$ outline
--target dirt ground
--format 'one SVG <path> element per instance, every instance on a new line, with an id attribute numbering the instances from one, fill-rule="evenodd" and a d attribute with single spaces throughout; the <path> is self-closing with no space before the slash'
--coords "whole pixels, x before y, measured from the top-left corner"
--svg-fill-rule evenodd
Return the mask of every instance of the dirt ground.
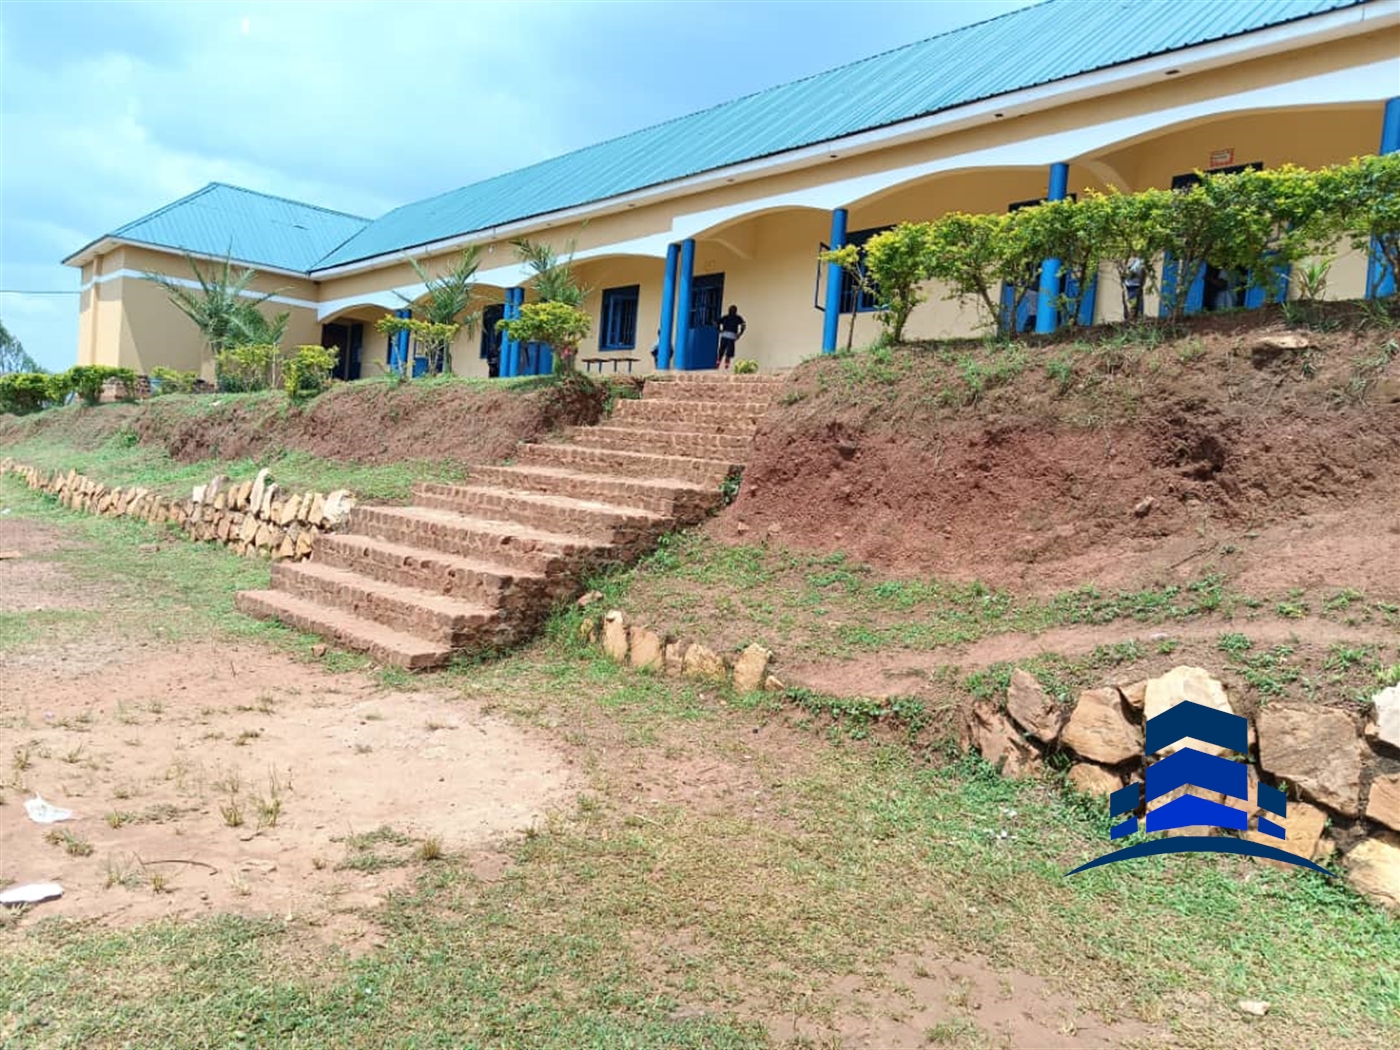
<path id="1" fill-rule="evenodd" d="M 0 812 L 0 883 L 60 882 L 65 896 L 34 911 L 34 917 L 59 916 L 118 924 L 217 912 L 298 917 L 312 927 L 331 926 L 337 942 L 348 948 L 370 928 L 354 917 L 409 877 L 408 862 L 429 838 L 445 851 L 477 853 L 483 873 L 502 863 L 492 844 L 527 828 L 578 785 L 571 757 L 553 743 L 444 692 L 386 690 L 361 674 L 332 674 L 256 644 L 169 646 L 145 638 L 130 645 L 36 650 L 0 657 L 0 714 L 8 779 Z M 23 557 L 0 562 L 0 612 L 101 608 L 101 595 L 65 577 L 58 565 L 24 559 L 62 541 L 47 529 L 11 519 L 0 526 L 0 546 Z M 74 819 L 47 826 L 31 822 L 21 802 L 36 795 L 74 812 Z M 398 833 L 375 842 L 381 826 Z M 77 844 L 46 839 L 69 833 Z"/>

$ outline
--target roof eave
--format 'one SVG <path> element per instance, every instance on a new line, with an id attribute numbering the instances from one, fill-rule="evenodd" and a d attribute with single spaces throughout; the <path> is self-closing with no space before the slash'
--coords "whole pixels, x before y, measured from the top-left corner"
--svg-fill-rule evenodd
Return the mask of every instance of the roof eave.
<path id="1" fill-rule="evenodd" d="M 95 257 L 106 254 L 118 247 L 129 246 L 148 249 L 182 257 L 186 256 L 203 261 L 222 263 L 227 257 L 131 238 L 114 236 L 109 234 L 90 243 L 62 261 L 62 265 L 81 267 Z M 256 261 L 227 256 L 229 262 L 256 270 L 257 272 L 306 280 L 312 279 L 308 271 L 274 266 Z"/>

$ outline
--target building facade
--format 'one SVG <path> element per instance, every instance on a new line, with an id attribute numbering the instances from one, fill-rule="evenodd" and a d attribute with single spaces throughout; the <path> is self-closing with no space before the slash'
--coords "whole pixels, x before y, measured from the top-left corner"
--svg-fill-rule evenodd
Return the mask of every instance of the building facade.
<path id="1" fill-rule="evenodd" d="M 749 325 L 738 352 L 770 370 L 844 343 L 853 312 L 858 343 L 878 330 L 868 304 L 816 257 L 823 248 L 859 241 L 900 221 L 930 220 L 950 211 L 993 212 L 1089 190 L 1167 188 L 1198 171 L 1290 163 L 1312 168 L 1400 148 L 1400 0 L 1160 0 L 1132 4 L 1049 0 L 1031 7 L 366 219 L 215 184 L 98 239 L 65 261 L 83 270 L 78 362 L 195 370 L 202 365 L 201 337 L 144 273 L 191 279 L 186 252 L 211 264 L 227 255 L 259 272 L 251 290 L 272 294 L 265 307 L 292 314 L 287 342 L 341 346 L 343 379 L 382 374 L 407 351 L 375 330 L 374 322 L 424 291 L 410 259 L 434 273 L 466 245 L 481 245 L 480 293 L 490 322 L 511 308 L 528 276 L 510 243 L 520 237 L 576 248 L 575 265 L 595 327 L 580 356 L 631 359 L 637 372 L 661 367 L 713 368 L 719 314 L 733 303 Z M 906 330 L 912 339 L 975 334 L 982 321 L 934 287 Z M 1329 296 L 1356 299 L 1368 289 L 1366 255 L 1342 248 L 1330 274 Z M 496 349 L 481 331 L 453 346 L 454 371 L 484 377 Z M 1085 319 L 1117 321 L 1123 308 L 1114 277 L 1105 271 Z M 543 367 L 542 355 L 506 346 L 501 370 L 524 375 Z"/>

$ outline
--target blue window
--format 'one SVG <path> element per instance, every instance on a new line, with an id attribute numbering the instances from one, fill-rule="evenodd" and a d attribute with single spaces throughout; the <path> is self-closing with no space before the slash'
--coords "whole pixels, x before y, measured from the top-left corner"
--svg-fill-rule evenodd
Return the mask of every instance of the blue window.
<path id="1" fill-rule="evenodd" d="M 843 270 L 841 278 L 840 313 L 847 314 L 853 312 L 873 312 L 883 307 L 877 292 L 862 290 L 850 273 Z M 846 244 L 859 246 L 859 263 L 863 273 L 865 256 L 864 245 L 870 238 L 891 228 L 887 226 L 852 232 L 847 235 Z"/>
<path id="2" fill-rule="evenodd" d="M 599 345 L 599 350 L 635 350 L 639 291 L 639 285 L 603 290 Z"/>

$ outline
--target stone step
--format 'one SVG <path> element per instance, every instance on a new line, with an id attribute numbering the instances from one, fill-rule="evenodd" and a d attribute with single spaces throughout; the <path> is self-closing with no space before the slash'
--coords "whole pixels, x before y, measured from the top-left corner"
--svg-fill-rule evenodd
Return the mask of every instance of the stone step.
<path id="1" fill-rule="evenodd" d="M 272 565 L 272 588 L 318 604 L 344 610 L 362 619 L 374 621 L 390 629 L 454 649 L 503 643 L 500 614 L 491 608 L 453 597 L 376 579 L 348 569 L 312 562 L 284 562 Z"/>
<path id="2" fill-rule="evenodd" d="M 328 607 L 283 591 L 259 590 L 239 592 L 235 599 L 236 608 L 246 615 L 261 619 L 277 620 L 290 627 L 318 635 L 341 647 L 365 653 L 377 662 L 412 669 L 422 669 L 443 666 L 451 657 L 451 648 L 417 636 L 390 629 L 379 623 L 352 614 L 342 609 Z"/>
<path id="3" fill-rule="evenodd" d="M 635 427 L 617 427 L 596 425 L 587 427 L 572 427 L 567 431 L 569 438 L 578 445 L 657 454 L 743 459 L 751 444 L 751 436 L 687 431 L 669 431 L 651 430 Z"/>
<path id="4" fill-rule="evenodd" d="M 776 397 L 787 380 L 783 377 L 739 376 L 723 376 L 710 374 L 705 376 L 685 377 L 648 378 L 643 388 L 643 399 L 666 400 L 741 401 L 769 403 Z"/>
<path id="5" fill-rule="evenodd" d="M 765 411 L 765 406 L 748 402 L 723 403 L 656 400 L 632 400 L 618 403 L 613 414 L 604 425 L 617 426 L 655 427 L 665 429 L 691 429 L 715 432 L 750 433 L 755 430 Z"/>
<path id="6" fill-rule="evenodd" d="M 508 488 L 544 493 L 554 493 L 580 499 L 597 500 L 620 506 L 636 507 L 659 515 L 693 521 L 701 518 L 718 503 L 718 489 L 682 481 L 642 479 L 540 466 L 473 466 L 471 470 L 471 480 Z"/>
<path id="7" fill-rule="evenodd" d="M 653 479 L 672 479 L 717 488 L 726 477 L 742 464 L 734 461 L 654 454 L 567 444 L 521 444 L 516 459 L 517 464 L 559 467 L 589 473 Z"/>
<path id="8" fill-rule="evenodd" d="M 413 486 L 413 501 L 417 505 L 434 507 L 493 519 L 518 521 L 537 529 L 583 536 L 602 542 L 628 546 L 655 536 L 664 523 L 660 515 L 644 510 L 554 493 L 543 493 L 484 484 L 457 485 L 434 483 L 421 483 Z"/>
<path id="9" fill-rule="evenodd" d="M 493 520 L 430 507 L 411 507 L 357 506 L 352 512 L 349 526 L 351 531 L 407 546 L 424 547 L 463 557 L 477 557 L 537 573 L 554 580 L 574 567 L 585 563 L 608 546 L 585 537 L 546 532 L 515 522 Z"/>
<path id="10" fill-rule="evenodd" d="M 533 621 L 540 615 L 537 606 L 548 601 L 547 580 L 542 574 L 485 560 L 460 557 L 440 551 L 403 545 L 365 535 L 350 533 L 327 533 L 318 538 L 313 558 L 314 562 L 355 571 L 385 582 L 404 585 L 498 609 L 513 621 Z"/>
<path id="11" fill-rule="evenodd" d="M 632 417 L 619 418 L 615 415 L 605 425 L 610 427 L 627 429 L 644 433 L 659 432 L 669 432 L 699 434 L 715 434 L 736 436 L 750 442 L 757 429 L 757 420 L 749 418 L 730 420 L 691 420 L 660 418 L 655 419 Z M 662 405 L 668 402 L 652 402 Z"/>

